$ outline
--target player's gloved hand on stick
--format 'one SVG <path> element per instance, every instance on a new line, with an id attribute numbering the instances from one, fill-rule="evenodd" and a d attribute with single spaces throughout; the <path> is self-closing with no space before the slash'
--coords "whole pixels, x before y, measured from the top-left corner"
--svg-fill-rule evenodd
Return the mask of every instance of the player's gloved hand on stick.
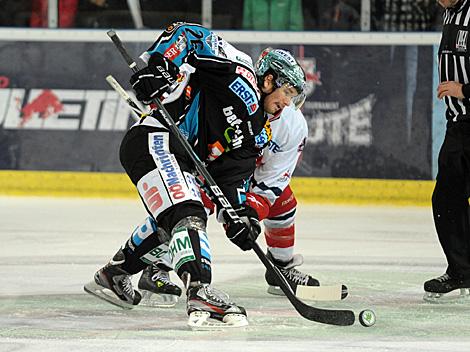
<path id="1" fill-rule="evenodd" d="M 252 244 L 257 238 L 261 231 L 261 228 L 257 213 L 254 209 L 246 205 L 236 210 L 236 212 L 242 221 L 235 223 L 231 221 L 228 215 L 224 212 L 224 217 L 226 222 L 225 226 L 226 235 L 230 240 L 244 251 L 252 249 Z"/>
<path id="2" fill-rule="evenodd" d="M 144 104 L 150 104 L 152 99 L 159 99 L 176 80 L 180 69 L 170 60 L 158 53 L 153 53 L 148 63 L 148 66 L 138 71 L 131 76 L 130 81 L 131 84 L 136 93 L 136 98 Z"/>

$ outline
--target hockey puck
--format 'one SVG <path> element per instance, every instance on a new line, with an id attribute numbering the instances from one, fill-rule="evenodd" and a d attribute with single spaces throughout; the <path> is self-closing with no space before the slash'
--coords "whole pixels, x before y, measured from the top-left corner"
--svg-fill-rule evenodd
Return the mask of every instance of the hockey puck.
<path id="1" fill-rule="evenodd" d="M 359 313 L 359 321 L 362 326 L 366 327 L 370 327 L 374 325 L 376 321 L 376 316 L 374 312 L 371 310 L 367 309 L 362 311 Z"/>

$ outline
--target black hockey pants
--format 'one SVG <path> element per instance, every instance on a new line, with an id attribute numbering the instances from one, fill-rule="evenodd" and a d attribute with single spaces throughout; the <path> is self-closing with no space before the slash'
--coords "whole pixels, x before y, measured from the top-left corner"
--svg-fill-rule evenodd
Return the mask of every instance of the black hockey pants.
<path id="1" fill-rule="evenodd" d="M 439 154 L 438 165 L 438 174 L 436 180 L 436 185 L 432 197 L 433 214 L 435 225 L 439 240 L 447 259 L 448 265 L 447 272 L 451 277 L 461 279 L 470 279 L 470 235 L 469 212 L 470 180 L 470 122 L 450 122 L 447 126 L 445 138 Z"/>

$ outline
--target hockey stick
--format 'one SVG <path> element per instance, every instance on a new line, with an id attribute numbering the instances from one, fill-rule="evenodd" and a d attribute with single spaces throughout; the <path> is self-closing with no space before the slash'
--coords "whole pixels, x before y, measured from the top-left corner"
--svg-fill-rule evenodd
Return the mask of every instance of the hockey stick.
<path id="1" fill-rule="evenodd" d="M 124 89 L 119 83 L 112 75 L 107 75 L 106 80 L 113 89 L 126 101 L 128 105 L 137 117 L 137 120 L 141 118 L 144 114 L 142 110 L 138 105 Z"/>
<path id="2" fill-rule="evenodd" d="M 253 249 L 268 271 L 272 273 L 277 277 L 280 287 L 291 303 L 300 315 L 309 320 L 327 324 L 343 326 L 353 325 L 355 319 L 354 311 L 346 310 L 330 310 L 313 307 L 306 304 L 298 299 L 287 281 L 277 268 L 271 263 L 257 243 L 253 242 Z M 181 144 L 194 164 L 199 174 L 203 177 L 211 192 L 214 200 L 217 205 L 225 210 L 231 220 L 235 223 L 242 223 L 242 221 L 232 207 L 202 162 L 192 149 L 187 141 L 172 119 L 159 99 L 153 99 L 153 103 L 157 106 L 158 110 L 171 131 Z M 137 63 L 131 58 L 120 39 L 114 31 L 110 30 L 107 34 L 113 42 L 123 57 L 127 64 L 134 73 L 138 71 Z"/>
<path id="3" fill-rule="evenodd" d="M 339 284 L 338 285 L 324 286 L 311 286 L 297 285 L 295 292 L 296 297 L 303 300 L 324 301 L 339 301 L 347 297 L 348 294 L 346 286 Z M 121 96 L 124 101 L 126 101 L 129 107 L 134 113 L 134 120 L 138 122 L 141 117 L 148 115 L 139 106 L 140 104 L 134 100 L 132 98 L 112 75 L 107 75 L 106 80 L 115 91 Z M 201 188 L 205 187 L 197 177 L 197 180 Z"/>
<path id="4" fill-rule="evenodd" d="M 297 285 L 295 292 L 296 297 L 300 299 L 319 301 L 338 301 L 347 297 L 347 288 L 343 285 L 321 286 L 311 286 Z M 112 75 L 107 75 L 106 80 L 110 85 L 122 98 L 127 103 L 129 107 L 134 113 L 134 120 L 137 121 L 143 116 L 148 115 L 139 107 L 139 103 L 137 103 L 119 83 Z M 204 186 L 201 182 L 198 186 L 202 187 Z M 198 177 L 196 181 L 202 182 Z"/>

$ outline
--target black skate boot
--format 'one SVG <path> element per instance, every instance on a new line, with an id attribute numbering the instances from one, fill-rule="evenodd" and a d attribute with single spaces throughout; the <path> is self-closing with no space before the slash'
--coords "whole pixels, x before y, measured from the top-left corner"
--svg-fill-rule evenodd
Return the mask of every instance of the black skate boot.
<path id="1" fill-rule="evenodd" d="M 278 261 L 273 258 L 272 254 L 268 252 L 267 256 L 270 261 L 277 267 L 283 276 L 284 276 L 295 294 L 298 286 L 319 286 L 320 284 L 318 280 L 307 274 L 305 274 L 295 269 L 296 266 L 300 266 L 303 262 L 303 257 L 298 254 L 294 255 L 291 261 L 287 263 Z M 283 291 L 280 289 L 279 284 L 276 277 L 270 271 L 266 271 L 265 278 L 269 286 L 267 292 L 274 295 L 284 295 Z"/>
<path id="2" fill-rule="evenodd" d="M 228 295 L 218 290 L 213 289 L 209 284 L 197 284 L 199 285 L 189 287 L 187 291 L 187 312 L 189 316 L 188 324 L 192 329 L 199 330 L 216 329 L 230 327 L 240 327 L 248 325 L 247 316 L 245 309 L 228 300 Z M 212 321 L 208 319 L 213 319 Z"/>
<path id="3" fill-rule="evenodd" d="M 425 282 L 424 285 L 425 294 L 423 298 L 426 301 L 433 303 L 439 303 L 456 302 L 470 300 L 470 279 L 462 280 L 453 278 L 446 273 L 438 277 Z M 461 294 L 455 295 L 447 295 L 447 294 L 459 289 Z"/>
<path id="4" fill-rule="evenodd" d="M 142 298 L 141 305 L 153 307 L 173 307 L 177 302 L 182 292 L 181 288 L 179 287 L 170 280 L 169 272 L 171 269 L 161 264 L 153 264 L 145 268 L 138 283 L 138 287 L 142 294 Z"/>
<path id="5" fill-rule="evenodd" d="M 95 273 L 94 280 L 84 286 L 85 291 L 112 304 L 116 305 L 122 308 L 130 309 L 139 304 L 141 297 L 140 293 L 134 290 L 132 286 L 130 274 L 125 271 L 121 268 L 121 264 L 125 261 L 124 253 L 120 249 L 108 264 Z"/>

